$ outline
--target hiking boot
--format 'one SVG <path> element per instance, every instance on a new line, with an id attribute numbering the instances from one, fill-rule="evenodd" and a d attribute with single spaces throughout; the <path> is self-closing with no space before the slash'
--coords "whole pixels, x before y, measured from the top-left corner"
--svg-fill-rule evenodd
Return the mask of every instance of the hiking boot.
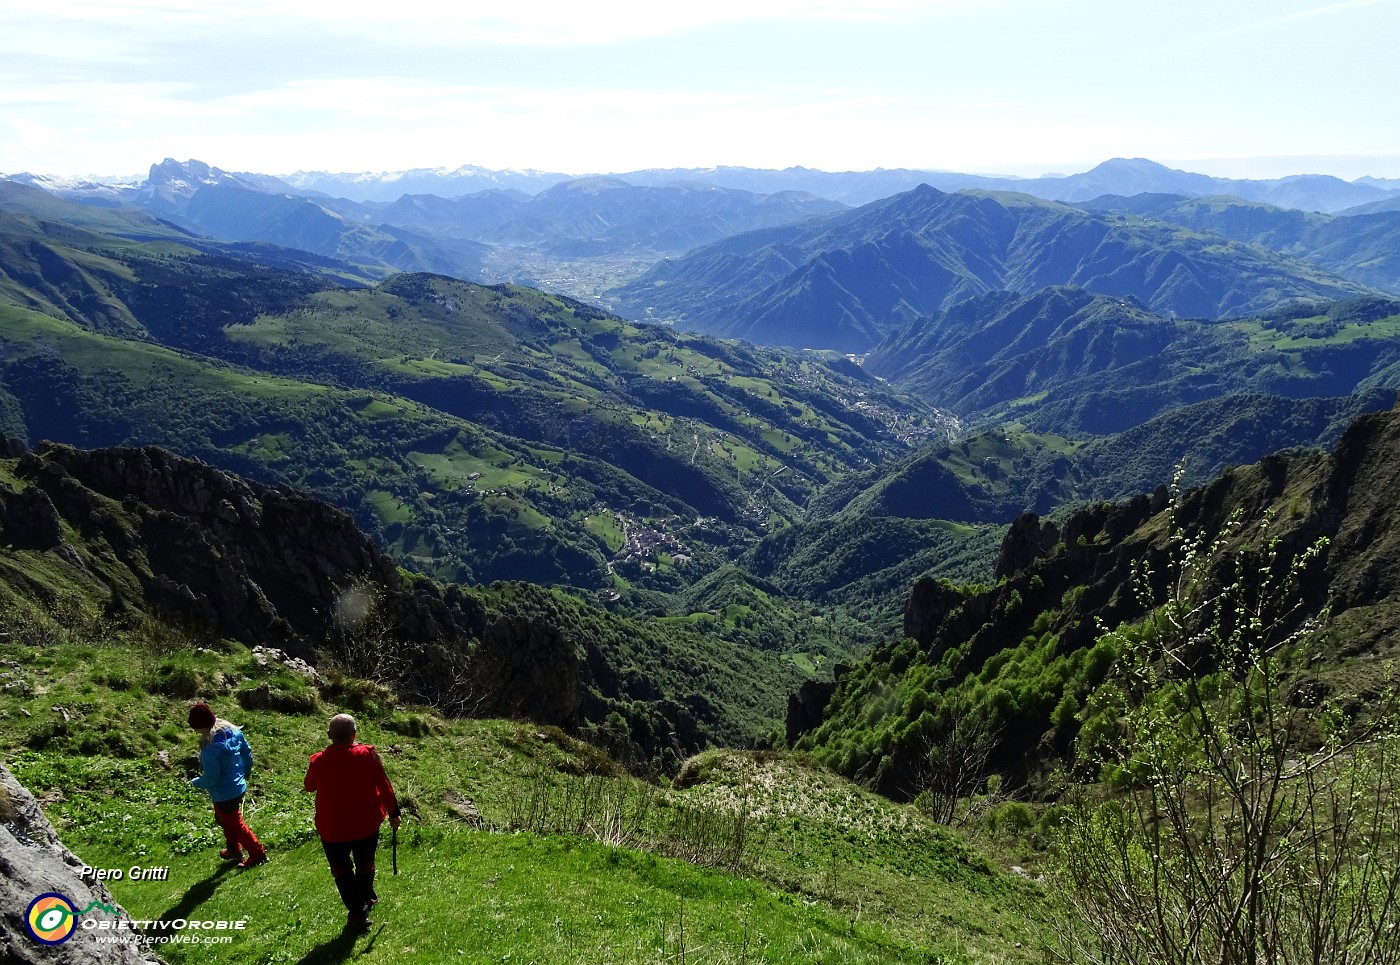
<path id="1" fill-rule="evenodd" d="M 241 849 L 232 849 L 226 848 L 219 851 L 219 857 L 226 861 L 243 862 L 243 856 Z"/>
<path id="2" fill-rule="evenodd" d="M 349 913 L 344 930 L 345 932 L 354 933 L 369 931 L 372 926 L 372 922 L 367 911 L 363 913 Z"/>
<path id="3" fill-rule="evenodd" d="M 267 862 L 268 858 L 266 849 L 263 849 L 255 854 L 251 853 L 236 866 L 240 869 L 247 869 Z"/>

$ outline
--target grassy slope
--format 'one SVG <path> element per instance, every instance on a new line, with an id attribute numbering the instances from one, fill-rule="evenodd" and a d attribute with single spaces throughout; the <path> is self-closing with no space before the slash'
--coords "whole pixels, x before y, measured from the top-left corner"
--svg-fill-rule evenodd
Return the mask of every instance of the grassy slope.
<path id="1" fill-rule="evenodd" d="M 649 788 L 629 779 L 598 776 L 612 769 L 598 753 L 555 733 L 503 721 L 445 722 L 400 708 L 374 687 L 345 682 L 316 691 L 286 671 L 262 669 L 242 647 L 189 651 L 166 631 L 135 642 L 0 646 L 8 686 L 0 694 L 0 748 L 16 775 L 41 797 L 67 844 L 93 867 L 170 867 L 167 882 L 117 881 L 112 891 L 134 917 L 246 918 L 246 930 L 225 946 L 165 945 L 170 961 L 337 962 L 352 953 L 366 961 L 576 962 L 739 961 L 884 963 L 1029 961 L 1044 900 L 1034 884 L 997 870 L 950 832 L 797 759 L 712 751 L 688 765 L 681 789 Z M 382 900 L 373 932 L 353 941 L 339 936 L 343 915 L 312 831 L 310 803 L 299 787 L 307 756 L 320 747 L 324 717 L 346 706 L 360 714 L 362 737 L 380 747 L 401 797 L 414 803 L 421 820 L 406 819 L 399 846 L 400 875 L 391 875 L 386 833 L 378 887 Z M 273 854 L 268 866 L 243 874 L 220 867 L 207 800 L 186 785 L 195 745 L 182 717 L 195 691 L 246 729 L 258 758 L 245 815 Z M 240 709 L 231 695 L 264 682 L 304 699 L 304 715 Z M 440 802 L 449 788 L 475 798 L 489 829 L 467 829 Z M 12 632 L 32 632 L 43 620 L 9 624 Z M 741 828 L 744 845 L 736 870 L 730 859 Z"/>

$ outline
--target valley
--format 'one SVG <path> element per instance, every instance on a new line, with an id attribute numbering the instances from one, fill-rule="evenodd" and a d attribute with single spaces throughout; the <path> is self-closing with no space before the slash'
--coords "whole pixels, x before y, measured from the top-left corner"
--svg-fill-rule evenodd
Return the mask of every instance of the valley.
<path id="1" fill-rule="evenodd" d="M 255 902 L 209 886 L 209 911 L 269 918 L 281 894 L 311 923 L 321 897 L 299 882 L 320 859 L 294 793 L 315 720 L 343 706 L 365 714 L 416 808 L 399 921 L 427 929 L 442 874 L 471 886 L 476 919 L 449 932 L 448 944 L 481 940 L 492 960 L 969 962 L 1043 961 L 1059 920 L 1098 927 L 1108 913 L 1069 857 L 1141 798 L 1137 775 L 1183 773 L 1188 794 L 1216 794 L 1207 726 L 1234 719 L 1232 754 L 1298 759 L 1323 789 L 1388 773 L 1397 632 L 1394 488 L 1400 442 L 1400 267 L 1390 256 L 1395 229 L 1385 186 L 1292 180 L 1224 183 L 1142 162 L 1111 161 L 1084 175 L 1013 183 L 892 170 L 853 176 L 733 169 L 576 178 L 463 169 L 384 179 L 274 178 L 167 160 L 131 189 L 0 179 L 0 707 L 6 765 L 88 862 L 138 847 L 120 815 L 144 807 L 150 847 L 189 884 L 208 836 L 178 778 L 181 707 L 195 697 L 224 701 L 269 746 L 258 811 L 279 856 Z M 230 958 L 336 960 L 347 948 L 319 924 L 270 926 Z M 1339 855 L 1394 854 L 1397 789 L 1382 779 L 1354 792 L 1375 803 L 1377 836 L 1338 843 Z M 134 880 L 112 890 L 136 918 L 166 912 L 180 889 Z M 1283 723 L 1262 735 L 1229 715 L 1263 692 Z M 1393 891 L 1361 891 L 1344 913 L 1394 915 Z M 441 960 L 401 935 L 365 955 Z M 549 897 L 531 892 L 516 863 L 554 881 Z M 463 827 L 460 802 L 473 793 L 485 825 Z M 315 667 L 269 666 L 266 647 Z M 79 790 L 97 780 L 122 789 L 100 799 Z M 1312 213 L 1279 206 L 1306 194 Z"/>
<path id="2" fill-rule="evenodd" d="M 1284 448 L 1327 447 L 1364 411 L 1388 408 L 1400 379 L 1399 302 L 1293 262 L 1144 220 L 1119 254 L 1112 221 L 1023 195 L 947 194 L 927 187 L 858 209 L 733 237 L 713 249 L 789 253 L 867 238 L 844 250 L 853 271 L 880 232 L 939 231 L 952 308 L 911 319 L 917 299 L 872 261 L 860 285 L 889 310 L 883 336 L 857 361 L 832 350 L 765 348 L 627 320 L 579 300 L 518 285 L 465 282 L 441 274 L 401 273 L 377 282 L 308 251 L 202 239 L 131 210 L 87 207 L 9 181 L 4 346 L 4 427 L 16 437 L 91 446 L 159 444 L 267 484 L 292 484 L 335 503 L 406 568 L 462 585 L 512 579 L 568 588 L 599 608 L 702 627 L 737 644 L 786 653 L 794 666 L 831 666 L 898 637 L 907 588 L 921 576 L 979 584 L 992 579 L 1000 534 L 1024 510 L 1057 518 L 1088 501 L 1122 499 L 1157 487 L 1179 469 L 1191 484 Z M 1163 259 L 1200 294 L 1204 271 L 1217 279 L 1216 307 L 1251 305 L 1250 286 L 1263 281 L 1278 305 L 1266 314 L 1186 319 L 1148 304 L 1187 295 L 1097 294 L 1075 284 L 977 295 L 1001 271 L 1032 278 L 1063 258 L 1018 238 L 1074 238 L 1087 232 L 1113 278 L 1166 277 L 1141 263 Z M 155 209 L 179 213 L 210 189 L 233 204 L 264 191 L 263 179 L 166 162 L 147 185 Z M 639 196 L 619 180 L 593 179 L 551 188 L 539 197 L 584 207 L 603 201 L 631 217 L 670 196 L 653 189 Z M 670 224 L 707 217 L 736 196 L 687 187 Z M 1002 219 L 1000 267 L 955 240 L 968 224 L 989 226 Z M 746 276 L 739 272 L 707 309 L 737 319 Z M 612 270 L 646 260 L 636 251 L 621 261 L 575 260 L 575 282 Z M 422 227 L 453 206 L 404 196 Z M 491 201 L 498 219 L 518 210 L 514 194 Z M 822 253 L 811 263 L 828 272 L 844 262 Z M 703 245 L 676 265 L 712 258 Z M 799 297 L 784 309 L 812 322 Z"/>

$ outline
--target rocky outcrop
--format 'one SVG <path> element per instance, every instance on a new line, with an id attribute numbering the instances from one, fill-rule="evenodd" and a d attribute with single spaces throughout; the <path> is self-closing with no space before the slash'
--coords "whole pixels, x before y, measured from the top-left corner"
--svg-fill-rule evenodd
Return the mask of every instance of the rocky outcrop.
<path id="1" fill-rule="evenodd" d="M 489 689 L 483 685 L 481 715 L 497 717 L 522 717 L 542 723 L 567 724 L 576 720 L 581 700 L 580 663 L 576 648 L 554 626 L 537 617 L 515 616 L 496 620 L 487 626 L 475 655 L 476 678 L 489 684 Z"/>
<path id="2" fill-rule="evenodd" d="M 454 586 L 444 592 L 428 580 L 409 580 L 340 509 L 287 488 L 263 486 L 156 447 L 83 450 L 52 444 L 33 454 L 18 444 L 2 446 L 15 459 L 14 474 L 24 485 L 17 490 L 0 485 L 0 546 L 54 551 L 91 584 L 104 584 L 114 607 L 131 586 L 138 587 L 143 607 L 169 619 L 258 647 L 271 648 L 305 664 L 316 661 L 318 648 L 354 656 L 365 666 L 397 668 L 404 697 L 476 713 L 523 717 L 564 727 L 577 723 L 584 677 L 576 644 L 543 619 L 487 613 L 478 599 Z M 380 661 L 366 648 L 393 652 Z M 64 539 L 64 526 L 76 535 L 71 546 Z M 472 694 L 448 693 L 469 686 Z"/>
<path id="3" fill-rule="evenodd" d="M 1111 626 L 1143 616 L 1142 602 L 1130 591 L 1138 568 L 1164 573 L 1172 531 L 1212 535 L 1229 533 L 1231 518 L 1239 518 L 1236 546 L 1256 541 L 1265 527 L 1285 551 L 1300 551 L 1320 538 L 1331 540 L 1324 572 L 1312 581 L 1307 612 L 1318 613 L 1327 605 L 1335 616 L 1356 605 L 1376 602 L 1400 589 L 1400 578 L 1388 555 L 1400 540 L 1400 515 L 1385 494 L 1400 483 L 1400 410 L 1364 417 L 1349 430 L 1333 457 L 1267 458 L 1256 465 L 1234 469 L 1212 483 L 1189 492 L 1173 504 L 1165 489 L 1121 503 L 1097 505 L 1072 516 L 1059 528 L 1028 513 L 1013 523 L 1005 537 L 997 571 L 1000 585 L 962 600 L 949 599 L 948 590 L 923 579 L 911 591 L 905 614 L 905 634 L 919 641 L 933 661 L 951 647 L 972 641 L 965 663 L 978 665 L 1002 647 L 1020 640 L 1039 613 L 1056 608 L 1061 614 L 1054 628 L 1067 650 L 1093 642 L 1100 620 Z"/>
<path id="4" fill-rule="evenodd" d="M 21 457 L 16 473 L 34 487 L 16 497 L 49 504 L 87 538 L 102 541 L 138 577 L 146 596 L 162 613 L 211 628 L 247 643 L 275 644 L 301 657 L 309 657 L 328 634 L 337 595 L 353 581 L 369 581 L 391 592 L 401 587 L 396 567 L 358 529 L 345 514 L 327 504 L 289 490 L 260 486 L 155 447 L 85 451 L 53 445 Z"/>
<path id="5" fill-rule="evenodd" d="M 835 691 L 835 681 L 809 680 L 802 685 L 796 693 L 789 696 L 785 732 L 789 745 L 793 744 L 801 734 L 820 725 L 824 709 Z M 850 669 L 845 665 L 837 664 L 834 669 L 834 676 L 838 678 Z"/>
<path id="6" fill-rule="evenodd" d="M 62 545 L 63 539 L 58 513 L 47 494 L 38 489 L 29 489 L 17 492 L 7 490 L 2 494 L 3 502 L 0 506 L 0 531 L 8 543 L 19 549 L 54 549 Z"/>
<path id="7" fill-rule="evenodd" d="M 88 882 L 79 876 L 84 863 L 63 845 L 33 796 L 0 764 L 0 961 L 17 965 L 49 965 L 56 962 L 77 965 L 142 965 L 162 962 L 141 943 L 98 944 L 98 931 L 75 928 L 71 937 L 56 945 L 44 945 L 31 937 L 25 926 L 27 910 L 36 897 L 50 893 L 61 894 L 81 917 L 111 922 L 131 920 L 101 882 Z"/>
<path id="8" fill-rule="evenodd" d="M 1134 591 L 1135 573 L 1154 573 L 1151 599 L 1163 599 L 1174 532 L 1225 540 L 1228 547 L 1241 550 L 1274 542 L 1286 559 L 1323 540 L 1326 549 L 1306 572 L 1288 620 L 1294 623 L 1328 612 L 1331 628 L 1309 670 L 1308 686 L 1323 694 L 1355 658 L 1373 666 L 1400 651 L 1400 500 L 1400 408 L 1361 418 L 1346 431 L 1332 455 L 1268 456 L 1255 465 L 1237 468 L 1173 501 L 1165 489 L 1121 503 L 1094 506 L 1070 517 L 1059 527 L 1028 513 L 1011 525 L 1004 539 L 996 586 L 968 595 L 934 580 L 919 580 L 908 595 L 904 632 L 920 644 L 925 662 L 938 663 L 955 647 L 962 654 L 950 671 L 955 679 L 977 671 L 995 654 L 1020 642 L 1041 618 L 1036 633 L 1053 632 L 1060 654 L 1095 644 L 1102 625 L 1114 626 L 1144 617 L 1144 598 Z M 790 743 L 821 726 L 828 703 L 841 693 L 842 674 L 829 691 L 811 691 L 789 706 L 788 729 Z M 915 764 L 910 748 L 897 748 L 861 776 L 896 794 Z M 1014 775 L 1040 751 L 1041 732 L 1003 735 L 998 766 Z M 877 664 L 890 662 L 895 647 L 886 647 L 869 658 Z M 1381 674 L 1363 671 L 1347 683 L 1371 679 L 1381 686 Z"/>

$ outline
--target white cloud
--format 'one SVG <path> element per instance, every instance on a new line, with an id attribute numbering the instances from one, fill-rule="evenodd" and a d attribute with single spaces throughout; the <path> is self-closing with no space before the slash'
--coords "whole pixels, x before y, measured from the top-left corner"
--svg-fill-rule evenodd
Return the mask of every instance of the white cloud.
<path id="1" fill-rule="evenodd" d="M 807 20 L 880 21 L 967 3 L 972 0 L 708 0 L 702 3 L 657 3 L 652 0 L 601 0 L 589 4 L 568 0 L 519 0 L 498 4 L 473 3 L 450 5 L 431 0 L 401 0 L 388 9 L 381 0 L 239 0 L 235 3 L 186 0 L 53 0 L 43 4 L 0 2 L 0 14 L 12 9 L 23 20 L 53 25 L 63 23 L 68 31 L 99 38 L 105 26 L 140 24 L 148 36 L 216 30 L 239 26 L 280 24 L 294 29 L 325 30 L 384 38 L 411 36 L 421 45 L 503 44 L 522 45 L 603 44 L 686 32 L 712 26 L 760 20 L 798 21 Z"/>
<path id="2" fill-rule="evenodd" d="M 20 146 L 27 150 L 46 151 L 63 144 L 64 136 L 61 131 L 53 127 L 22 118 L 15 118 L 10 121 L 15 130 Z"/>
<path id="3" fill-rule="evenodd" d="M 1376 93 L 1395 85 L 1383 24 L 1400 0 L 1288 0 L 1248 10 L 1189 0 L 1171 12 L 1098 0 L 712 0 L 706 3 L 572 2 L 537 0 L 449 5 L 412 0 L 247 0 L 218 4 L 188 0 L 0 0 L 0 118 L 0 170 L 134 170 L 164 156 L 195 157 L 229 168 L 260 170 L 396 168 L 469 163 L 586 172 L 654 166 L 728 164 L 857 168 L 908 166 L 1024 172 L 1042 160 L 1067 169 L 1118 155 L 1165 157 L 1283 154 L 1319 149 L 1380 157 L 1400 150 L 1396 106 Z M 1341 31 L 1350 57 L 1303 71 L 1299 51 Z M 1241 33 L 1227 44 L 1201 24 Z M 1282 26 L 1260 32 L 1261 15 Z"/>

